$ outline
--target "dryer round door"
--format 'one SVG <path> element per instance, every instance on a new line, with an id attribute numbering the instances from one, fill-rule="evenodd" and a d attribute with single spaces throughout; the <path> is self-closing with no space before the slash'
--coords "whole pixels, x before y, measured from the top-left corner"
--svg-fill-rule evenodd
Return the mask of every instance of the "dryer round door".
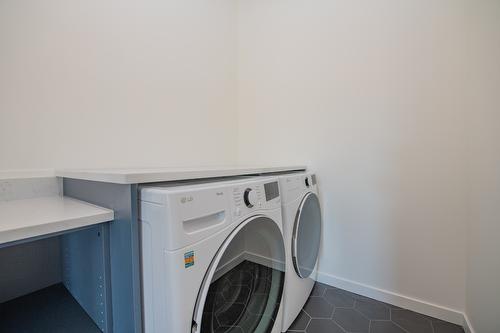
<path id="1" fill-rule="evenodd" d="M 295 218 L 292 239 L 292 259 L 296 273 L 302 278 L 306 278 L 310 276 L 314 270 L 317 260 L 319 250 L 321 234 L 321 212 L 319 200 L 316 194 L 310 192 L 305 195 L 300 204 Z"/>
<path id="2" fill-rule="evenodd" d="M 279 312 L 284 283 L 285 255 L 284 243 L 281 231 L 277 224 L 268 217 L 259 215 L 250 218 L 242 223 L 232 232 L 219 249 L 204 277 L 198 296 L 193 316 L 192 332 L 211 333 L 228 332 L 254 332 L 267 333 L 272 331 Z M 265 258 L 265 265 L 255 263 L 244 254 L 249 252 L 257 255 L 254 257 Z"/>

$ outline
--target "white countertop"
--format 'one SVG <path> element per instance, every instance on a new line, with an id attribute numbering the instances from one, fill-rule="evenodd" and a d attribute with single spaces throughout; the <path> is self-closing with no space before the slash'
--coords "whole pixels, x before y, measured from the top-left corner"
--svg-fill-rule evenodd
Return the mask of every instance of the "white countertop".
<path id="1" fill-rule="evenodd" d="M 257 167 L 237 166 L 235 167 L 220 167 L 198 168 L 153 168 L 149 169 L 145 168 L 129 169 L 78 169 L 56 170 L 55 175 L 61 177 L 95 181 L 122 184 L 133 184 L 182 180 L 247 175 L 267 174 L 272 173 L 298 171 L 306 170 L 306 166 L 289 166 L 267 167 Z"/>
<path id="2" fill-rule="evenodd" d="M 43 197 L 6 201 L 0 202 L 0 244 L 21 240 L 92 225 L 114 220 L 114 211 L 68 197 L 54 196 L 48 197 Z"/>
<path id="3" fill-rule="evenodd" d="M 55 177 L 55 170 L 51 169 L 9 169 L 5 170 L 0 170 L 0 180 L 21 179 L 29 179 L 44 178 L 48 178 Z"/>

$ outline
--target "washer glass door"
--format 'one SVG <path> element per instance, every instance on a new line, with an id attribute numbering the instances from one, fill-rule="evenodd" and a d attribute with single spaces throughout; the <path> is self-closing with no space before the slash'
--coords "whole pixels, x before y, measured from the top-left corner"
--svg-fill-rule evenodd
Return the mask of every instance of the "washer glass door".
<path id="1" fill-rule="evenodd" d="M 321 212 L 319 200 L 316 194 L 309 192 L 304 197 L 301 202 L 295 218 L 292 240 L 292 259 L 296 273 L 302 278 L 306 278 L 310 276 L 314 270 L 317 260 L 319 250 L 321 234 Z"/>
<path id="2" fill-rule="evenodd" d="M 237 332 L 242 333 L 267 333 L 272 331 L 280 306 L 284 282 L 284 245 L 281 231 L 273 220 L 264 216 L 255 216 L 241 223 L 230 235 L 223 244 L 214 258 L 205 276 L 204 281 L 200 289 L 193 318 L 193 327 L 192 332 L 211 333 Z M 248 251 L 254 253 L 258 256 L 267 258 L 265 266 L 251 261 L 244 255 Z"/>

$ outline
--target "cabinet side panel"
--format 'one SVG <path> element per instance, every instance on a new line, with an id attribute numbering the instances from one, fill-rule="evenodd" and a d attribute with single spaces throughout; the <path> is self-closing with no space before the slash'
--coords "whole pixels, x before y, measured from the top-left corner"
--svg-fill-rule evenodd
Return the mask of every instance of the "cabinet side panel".
<path id="1" fill-rule="evenodd" d="M 70 179 L 64 179 L 63 184 L 64 195 L 87 201 L 94 204 L 114 210 L 115 214 L 115 220 L 109 224 L 109 263 L 111 296 L 112 310 L 112 331 L 122 333 L 142 333 L 140 272 L 139 255 L 139 238 L 137 214 L 137 186 Z"/>
<path id="2" fill-rule="evenodd" d="M 110 307 L 106 297 L 108 289 L 106 282 L 109 278 L 106 272 L 106 266 L 108 262 L 106 247 L 109 242 L 107 239 L 107 225 L 103 224 L 82 230 L 66 234 L 61 236 L 62 270 L 63 283 L 68 290 L 77 301 L 103 332 L 109 332 L 108 314 Z"/>

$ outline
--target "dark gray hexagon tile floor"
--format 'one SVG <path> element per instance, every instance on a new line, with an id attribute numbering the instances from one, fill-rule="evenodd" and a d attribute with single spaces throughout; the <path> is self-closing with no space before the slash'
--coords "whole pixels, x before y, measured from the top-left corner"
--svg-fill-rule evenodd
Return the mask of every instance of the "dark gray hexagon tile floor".
<path id="1" fill-rule="evenodd" d="M 306 304 L 295 321 L 289 329 L 289 333 L 299 332 L 308 333 L 464 333 L 464 329 L 460 326 L 381 302 L 320 283 L 316 283 Z"/>

